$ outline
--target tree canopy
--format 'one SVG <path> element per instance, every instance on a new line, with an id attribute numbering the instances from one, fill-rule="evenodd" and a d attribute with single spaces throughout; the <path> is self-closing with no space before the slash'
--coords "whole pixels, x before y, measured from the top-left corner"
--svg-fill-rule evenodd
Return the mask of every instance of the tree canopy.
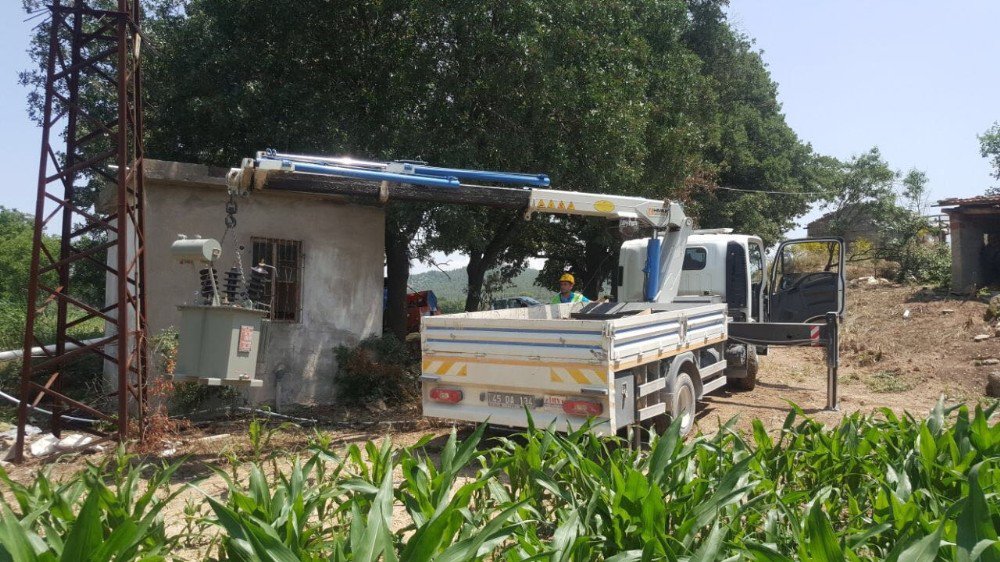
<path id="1" fill-rule="evenodd" d="M 821 188 L 823 163 L 786 123 L 777 98 L 777 88 L 752 41 L 729 24 L 724 13 L 725 0 L 616 0 L 604 2 L 528 0 L 514 3 L 486 3 L 464 0 L 446 5 L 429 0 L 146 0 L 146 33 L 153 47 L 145 56 L 147 156 L 228 166 L 264 147 L 304 153 L 348 153 L 365 157 L 422 159 L 441 165 L 549 173 L 556 188 L 680 199 L 702 227 L 733 227 L 774 241 L 804 212 Z M 391 308 L 400 308 L 408 260 L 437 250 L 470 255 L 468 309 L 479 307 L 486 270 L 496 270 L 501 278 L 518 274 L 530 256 L 549 257 L 543 280 L 572 268 L 591 297 L 610 276 L 620 240 L 613 225 L 601 220 L 574 218 L 538 219 L 526 224 L 518 214 L 481 209 L 413 207 L 389 209 L 386 244 Z"/>
<path id="2" fill-rule="evenodd" d="M 992 175 L 994 178 L 1000 180 L 1000 122 L 995 122 L 988 130 L 978 137 L 980 142 L 980 150 L 981 156 L 988 159 L 993 170 Z M 1000 189 L 1000 185 L 998 187 L 994 189 Z"/>

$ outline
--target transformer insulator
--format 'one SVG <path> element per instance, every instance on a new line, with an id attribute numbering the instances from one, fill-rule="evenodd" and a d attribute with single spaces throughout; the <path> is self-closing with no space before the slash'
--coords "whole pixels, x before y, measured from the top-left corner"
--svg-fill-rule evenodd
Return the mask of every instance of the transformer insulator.
<path id="1" fill-rule="evenodd" d="M 199 270 L 200 280 L 201 285 L 200 292 L 201 297 L 205 300 L 206 304 L 211 304 L 214 296 L 214 288 L 218 286 L 218 278 L 216 270 L 211 267 Z"/>
<path id="2" fill-rule="evenodd" d="M 261 267 L 253 267 L 251 271 L 248 289 L 249 299 L 256 304 L 264 305 L 268 305 L 270 301 L 270 293 L 266 289 L 266 284 L 270 279 L 270 272 L 267 268 Z"/>
<path id="3" fill-rule="evenodd" d="M 239 268 L 235 266 L 225 272 L 225 284 L 224 291 L 230 303 L 235 303 L 246 299 L 246 293 L 243 289 L 243 275 Z"/>

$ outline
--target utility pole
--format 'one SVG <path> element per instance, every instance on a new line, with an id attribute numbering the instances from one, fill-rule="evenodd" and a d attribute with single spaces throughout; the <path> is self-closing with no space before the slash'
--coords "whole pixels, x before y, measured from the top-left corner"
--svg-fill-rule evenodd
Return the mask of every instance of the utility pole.
<path id="1" fill-rule="evenodd" d="M 51 430 L 58 437 L 65 425 L 91 419 L 82 429 L 109 439 L 125 440 L 131 434 L 141 439 L 145 415 L 147 358 L 144 288 L 144 218 L 140 9 L 140 0 L 117 0 L 117 10 L 93 8 L 85 0 L 53 1 L 48 7 L 49 50 L 45 70 L 43 119 L 33 242 L 18 413 L 15 461 L 23 458 L 28 411 L 44 404 L 52 411 Z M 97 396 L 71 397 L 75 376 L 67 367 L 88 358 L 99 358 L 110 386 Z M 87 302 L 73 286 L 73 271 L 84 264 L 98 267 L 106 273 L 107 285 L 103 302 Z M 104 336 L 85 342 L 75 334 L 77 326 L 103 321 Z M 107 205 L 97 206 L 84 195 L 100 186 L 109 196 Z M 60 233 L 58 253 L 45 246 L 45 234 Z M 46 329 L 55 319 L 55 345 L 46 346 Z M 32 348 L 42 347 L 42 354 L 32 357 Z"/>

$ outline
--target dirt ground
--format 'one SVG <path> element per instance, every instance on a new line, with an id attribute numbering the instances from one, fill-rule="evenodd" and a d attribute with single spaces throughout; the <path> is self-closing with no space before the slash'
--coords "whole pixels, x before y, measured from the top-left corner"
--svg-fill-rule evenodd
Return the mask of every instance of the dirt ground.
<path id="1" fill-rule="evenodd" d="M 700 430 L 709 433 L 734 416 L 740 417 L 737 427 L 747 429 L 754 418 L 759 418 L 769 430 L 780 428 L 793 403 L 824 423 L 834 424 L 845 414 L 859 410 L 869 412 L 882 407 L 923 417 L 943 395 L 948 403 L 964 402 L 971 405 L 983 400 L 987 374 L 1000 368 L 1000 341 L 992 327 L 983 320 L 986 304 L 978 300 L 962 299 L 920 288 L 864 285 L 849 288 L 847 319 L 841 336 L 840 411 L 825 411 L 826 398 L 826 369 L 821 348 L 773 348 L 762 358 L 756 389 L 750 392 L 721 391 L 705 399 L 697 422 Z M 390 406 L 386 411 L 349 411 L 330 409 L 301 413 L 322 420 L 317 428 L 283 428 L 273 433 L 267 449 L 285 451 L 289 457 L 304 449 L 319 431 L 336 446 L 389 436 L 399 446 L 411 445 L 427 433 L 448 434 L 452 424 L 422 419 L 418 407 L 396 409 Z M 191 428 L 178 436 L 178 443 L 166 446 L 173 449 L 171 457 L 188 455 L 192 466 L 186 473 L 191 479 L 207 473 L 206 463 L 224 465 L 247 460 L 253 454 L 245 420 L 213 423 Z M 100 453 L 48 459 L 55 477 L 77 471 L 83 460 L 98 462 Z M 21 465 L 6 467 L 12 478 L 21 482 L 32 479 L 43 463 L 36 459 Z M 202 488 L 207 491 L 222 483 L 207 481 Z M 984 341 L 974 341 L 981 334 L 990 336 Z"/>
<path id="2" fill-rule="evenodd" d="M 698 429 L 709 434 L 734 416 L 738 416 L 737 428 L 748 430 L 752 420 L 758 417 L 769 431 L 779 430 L 793 403 L 818 420 L 833 425 L 844 415 L 856 411 L 870 412 L 882 407 L 923 417 L 942 395 L 948 403 L 975 404 L 988 399 L 984 396 L 987 374 L 1000 368 L 1000 341 L 993 327 L 983 320 L 986 304 L 978 300 L 960 299 L 920 288 L 866 285 L 850 287 L 847 316 L 841 337 L 840 411 L 826 411 L 826 370 L 822 348 L 773 348 L 762 358 L 756 389 L 750 392 L 718 392 L 705 399 L 698 417 Z M 183 532 L 192 505 L 207 515 L 204 494 L 220 497 L 227 492 L 224 480 L 210 470 L 209 465 L 246 474 L 246 461 L 280 450 L 267 471 L 288 469 L 297 453 L 304 453 L 310 441 L 321 435 L 333 448 L 388 437 L 398 446 L 408 446 L 429 433 L 438 436 L 427 446 L 432 455 L 443 443 L 453 424 L 423 418 L 417 405 L 394 409 L 391 405 L 382 411 L 327 408 L 299 413 L 322 421 L 315 427 L 280 426 L 255 448 L 248 436 L 248 420 L 218 421 L 191 426 L 162 448 L 171 450 L 167 458 L 187 458 L 173 480 L 173 485 L 187 486 L 164 512 L 171 533 Z M 80 470 L 85 462 L 98 463 L 110 452 L 110 446 L 103 453 L 77 454 L 4 466 L 11 478 L 22 483 L 31 481 L 44 464 L 53 479 L 60 480 Z M 201 559 L 211 547 L 213 537 L 201 537 L 176 554 L 186 559 Z M 402 530 L 410 522 L 401 505 L 396 506 L 393 529 Z M 459 425 L 459 433 L 471 431 L 470 425 Z"/>
<path id="3" fill-rule="evenodd" d="M 874 286 L 861 285 L 848 288 L 847 318 L 841 337 L 841 366 L 839 372 L 840 411 L 825 411 L 827 391 L 824 351 L 818 348 L 773 348 L 762 358 L 755 391 L 738 393 L 720 392 L 707 399 L 699 417 L 699 425 L 703 431 L 711 431 L 718 423 L 739 415 L 741 427 L 747 427 L 751 419 L 760 418 L 769 429 L 780 427 L 789 410 L 788 402 L 794 403 L 812 416 L 826 423 L 834 424 L 845 414 L 857 411 L 867 412 L 884 407 L 900 412 L 907 411 L 919 418 L 925 415 L 942 395 L 948 403 L 964 402 L 971 406 L 986 398 L 984 394 L 988 373 L 1000 370 L 990 359 L 1000 359 L 1000 341 L 993 327 L 984 321 L 985 303 L 912 287 Z M 983 341 L 974 341 L 979 334 L 991 336 Z"/>

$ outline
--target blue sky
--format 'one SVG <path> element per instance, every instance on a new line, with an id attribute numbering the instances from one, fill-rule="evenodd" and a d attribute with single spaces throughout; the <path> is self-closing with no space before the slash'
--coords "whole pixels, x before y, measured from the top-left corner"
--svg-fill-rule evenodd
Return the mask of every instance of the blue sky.
<path id="1" fill-rule="evenodd" d="M 789 125 L 818 152 L 846 158 L 877 145 L 892 166 L 905 171 L 913 166 L 928 173 L 932 199 L 980 194 L 992 184 L 987 161 L 980 156 L 977 137 L 1000 117 L 1000 41 L 996 36 L 1000 17 L 1000 3 L 995 0 L 967 0 L 960 2 L 935 2 L 920 0 L 865 0 L 813 1 L 797 0 L 733 0 L 729 12 L 730 20 L 754 39 L 779 86 L 779 97 Z"/>
<path id="2" fill-rule="evenodd" d="M 892 166 L 904 171 L 914 166 L 929 174 L 932 199 L 980 194 L 992 183 L 987 162 L 979 156 L 977 136 L 1000 118 L 1000 42 L 997 38 L 997 25 L 1000 20 L 1000 0 L 968 0 L 948 3 L 919 0 L 733 0 L 729 10 L 730 19 L 755 41 L 779 86 L 779 96 L 790 126 L 819 152 L 845 158 L 877 145 Z M 0 128 L 0 149 L 6 171 L 0 188 L 0 205 L 33 211 L 40 131 L 27 119 L 24 89 L 17 84 L 17 72 L 30 65 L 25 51 L 33 22 L 26 22 L 18 1 L 8 0 L 0 4 Z"/>

